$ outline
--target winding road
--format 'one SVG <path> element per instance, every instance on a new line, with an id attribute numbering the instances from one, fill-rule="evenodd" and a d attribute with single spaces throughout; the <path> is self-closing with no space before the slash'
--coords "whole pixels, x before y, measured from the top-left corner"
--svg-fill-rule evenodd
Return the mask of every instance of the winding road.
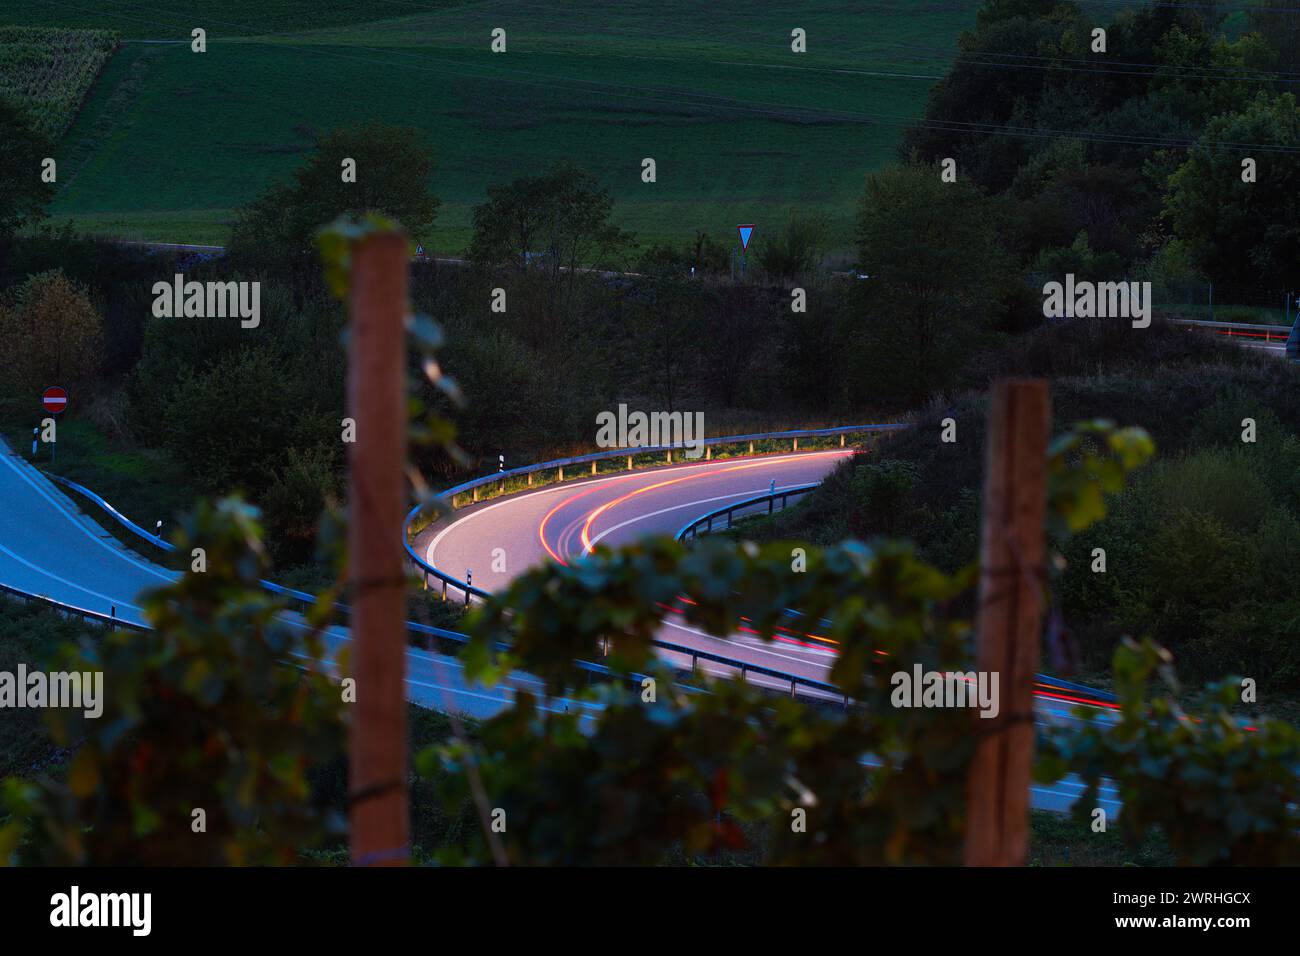
<path id="1" fill-rule="evenodd" d="M 672 533 L 698 515 L 769 490 L 817 482 L 853 449 L 839 449 L 754 458 L 698 462 L 563 483 L 473 505 L 422 532 L 415 544 L 434 564 L 461 572 L 472 568 L 476 585 L 498 589 L 516 575 L 543 560 L 571 561 L 598 544 L 618 545 L 648 534 Z M 140 594 L 175 579 L 175 573 L 129 550 L 88 516 L 32 465 L 0 443 L 0 585 L 137 626 L 145 625 Z M 539 681 L 517 672 L 495 688 L 470 683 L 457 659 L 412 648 L 407 655 L 408 699 L 424 706 L 485 719 L 508 706 L 517 688 L 529 688 L 547 709 L 581 710 L 589 720 L 596 706 L 572 700 L 543 697 Z M 772 644 L 741 634 L 723 640 L 671 621 L 665 624 L 663 638 L 673 643 L 816 679 L 825 679 L 833 651 L 824 644 L 793 634 Z M 1073 721 L 1070 708 L 1087 697 L 1066 687 L 1040 685 L 1036 706 L 1039 721 Z M 1033 791 L 1035 807 L 1066 810 L 1081 790 L 1078 780 L 1068 779 Z M 346 627 L 335 626 L 325 634 L 328 657 L 351 638 Z M 1115 793 L 1107 789 L 1100 803 L 1110 812 L 1119 811 Z M 502 570 L 493 570 L 496 548 L 505 562 Z M 290 626 L 306 628 L 294 614 L 285 614 Z"/>
<path id="2" fill-rule="evenodd" d="M 482 503 L 460 510 L 418 534 L 413 549 L 433 565 L 463 580 L 471 570 L 474 585 L 489 591 L 501 590 L 517 575 L 547 560 L 568 564 L 598 545 L 617 547 L 650 535 L 671 535 L 690 520 L 715 509 L 776 490 L 819 482 L 854 450 L 850 448 L 763 457 L 696 462 L 574 481 Z M 833 653 L 824 644 L 795 635 L 774 644 L 737 634 L 725 640 L 668 620 L 659 636 L 662 640 L 823 681 Z M 721 665 L 705 666 L 716 674 L 732 671 Z M 673 661 L 690 667 L 690 660 Z"/>

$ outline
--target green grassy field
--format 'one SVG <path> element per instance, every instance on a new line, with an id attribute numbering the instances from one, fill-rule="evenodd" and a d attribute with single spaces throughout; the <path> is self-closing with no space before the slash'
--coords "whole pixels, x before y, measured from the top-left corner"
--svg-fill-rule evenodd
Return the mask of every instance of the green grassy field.
<path id="1" fill-rule="evenodd" d="M 830 216 L 835 246 L 849 246 L 854 206 L 867 173 L 892 159 L 902 129 L 922 111 L 926 95 L 949 61 L 957 33 L 972 23 L 977 0 L 918 6 L 907 0 L 825 3 L 797 13 L 767 0 L 728 0 L 706 5 L 669 0 L 543 2 L 524 0 L 465 3 L 274 0 L 194 3 L 182 17 L 171 4 L 0 1 L 0 22 L 110 28 L 128 39 L 107 67 L 66 138 L 55 219 L 127 238 L 220 243 L 236 207 L 302 162 L 313 132 L 372 117 L 421 128 L 435 158 L 434 191 L 443 201 L 431 246 L 438 252 L 460 253 L 469 239 L 471 211 L 490 185 L 573 158 L 612 190 L 618 222 L 642 242 L 686 242 L 698 228 L 730 241 L 736 222 L 779 223 L 790 206 L 815 207 Z M 207 54 L 191 53 L 187 35 L 198 24 L 210 33 Z M 497 25 L 507 30 L 508 52 L 489 52 L 490 32 Z M 808 54 L 790 53 L 790 31 L 807 30 Z M 641 160 L 656 159 L 658 182 L 641 182 Z"/>

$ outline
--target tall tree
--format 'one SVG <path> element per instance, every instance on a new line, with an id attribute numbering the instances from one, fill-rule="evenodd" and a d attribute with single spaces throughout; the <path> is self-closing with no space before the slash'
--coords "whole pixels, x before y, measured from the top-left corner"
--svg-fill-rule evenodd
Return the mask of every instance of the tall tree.
<path id="1" fill-rule="evenodd" d="M 1275 95 L 1261 92 L 1244 111 L 1217 117 L 1209 122 L 1204 134 L 1169 180 L 1164 207 L 1177 235 L 1189 243 L 1198 267 L 1214 281 L 1236 286 L 1274 289 L 1295 281 L 1300 260 L 1300 110 L 1294 93 Z M 1243 181 L 1245 158 L 1255 161 L 1254 181 Z"/>
<path id="2" fill-rule="evenodd" d="M 42 160 L 53 155 L 53 147 L 46 137 L 36 130 L 20 107 L 0 96 L 0 245 L 17 230 L 44 218 L 46 205 L 54 196 L 53 186 L 42 181 Z"/>
<path id="3" fill-rule="evenodd" d="M 589 173 L 569 163 L 562 163 L 540 176 L 521 176 L 507 184 L 488 188 L 488 201 L 476 207 L 473 215 L 474 233 L 469 252 L 470 258 L 482 264 L 508 264 L 522 270 L 534 262 L 554 278 L 564 270 L 572 277 L 580 267 L 614 265 L 616 256 L 627 249 L 629 236 L 611 223 L 612 202 L 607 189 L 600 187 Z"/>
<path id="4" fill-rule="evenodd" d="M 313 237 L 319 228 L 343 216 L 374 212 L 398 221 L 414 240 L 424 238 L 435 219 L 439 201 L 430 191 L 432 157 L 415 129 L 372 122 L 335 130 L 318 137 L 313 152 L 287 183 L 273 184 L 240 212 L 229 243 L 231 256 L 238 265 L 259 270 L 275 264 L 290 264 L 296 280 L 304 280 L 317 274 L 314 258 Z"/>
<path id="5" fill-rule="evenodd" d="M 0 339 L 6 346 L 0 353 L 0 381 L 7 387 L 34 399 L 41 388 L 56 384 L 74 388 L 92 383 L 97 374 L 102 342 L 102 321 L 83 288 L 69 280 L 60 270 L 33 275 L 20 287 L 9 306 L 0 304 Z"/>
<path id="6" fill-rule="evenodd" d="M 1292 0 L 1263 0 L 1263 5 L 1254 7 L 1247 12 L 1248 21 L 1252 29 L 1273 47 L 1277 57 L 1275 69 L 1283 73 L 1295 73 L 1300 71 L 1300 11 Z"/>
<path id="7" fill-rule="evenodd" d="M 870 318 L 864 331 L 870 340 L 883 387 L 890 383 L 913 399 L 923 397 L 942 382 L 944 374 L 963 358 L 963 348 L 984 324 L 1004 285 L 1005 257 L 997 238 L 988 201 L 967 181 L 944 183 L 936 167 L 892 167 L 869 177 L 860 205 L 857 232 L 860 271 L 869 277 L 862 281 Z"/>

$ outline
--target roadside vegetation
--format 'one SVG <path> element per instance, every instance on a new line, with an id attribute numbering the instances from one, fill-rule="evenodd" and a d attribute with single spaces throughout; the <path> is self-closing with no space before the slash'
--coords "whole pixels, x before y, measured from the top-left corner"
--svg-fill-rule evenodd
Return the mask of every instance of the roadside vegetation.
<path id="1" fill-rule="evenodd" d="M 1107 519 L 1068 545 L 1057 597 L 1077 655 L 1073 665 L 1103 673 L 1123 634 L 1150 634 L 1174 651 L 1183 676 L 1201 681 L 1239 672 L 1254 676 L 1262 686 L 1294 695 L 1300 688 L 1296 632 L 1300 604 L 1289 576 L 1300 542 L 1300 378 L 1286 363 L 1160 323 L 1141 331 L 1101 319 L 1044 329 L 1024 337 L 1012 351 L 978 358 L 969 375 L 1048 374 L 1052 378 L 1054 415 L 1058 423 L 1089 419 L 1144 422 L 1160 451 L 1159 462 L 1139 475 L 1115 502 Z M 823 544 L 849 537 L 901 535 L 916 541 L 922 555 L 951 571 L 976 559 L 984 456 L 982 436 L 986 407 L 982 390 L 969 390 L 931 401 L 907 431 L 882 436 L 872 453 L 849 460 L 793 509 L 746 525 L 743 536 L 760 540 L 804 539 Z M 956 422 L 956 442 L 938 441 L 946 419 Z M 1104 550 L 1105 573 L 1094 570 L 1096 548 Z M 1247 419 L 1253 420 L 1253 441 L 1243 441 Z"/>

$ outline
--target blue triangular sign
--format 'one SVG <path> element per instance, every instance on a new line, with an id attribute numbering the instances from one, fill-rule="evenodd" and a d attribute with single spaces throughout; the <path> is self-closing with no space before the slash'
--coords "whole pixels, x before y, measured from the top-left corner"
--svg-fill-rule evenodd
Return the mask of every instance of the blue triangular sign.
<path id="1" fill-rule="evenodd" d="M 742 244 L 742 251 L 746 251 L 755 227 L 753 224 L 746 224 L 737 226 Z"/>

